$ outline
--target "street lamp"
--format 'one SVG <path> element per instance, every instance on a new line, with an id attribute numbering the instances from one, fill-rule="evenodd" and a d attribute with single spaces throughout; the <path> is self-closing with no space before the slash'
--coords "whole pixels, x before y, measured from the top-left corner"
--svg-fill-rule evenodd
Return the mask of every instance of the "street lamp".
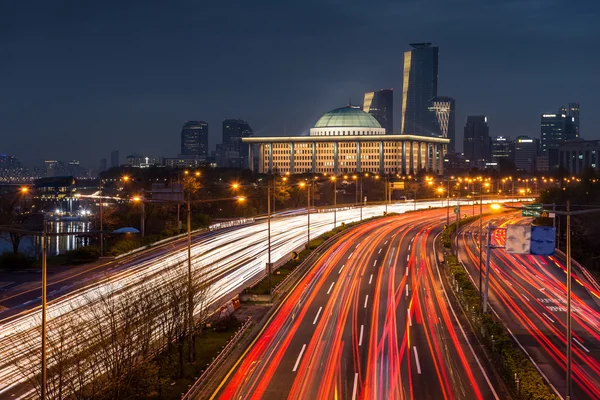
<path id="1" fill-rule="evenodd" d="M 482 256 L 483 258 L 482 249 L 482 237 L 483 233 L 482 222 L 482 213 L 483 191 L 484 187 L 488 188 L 490 184 L 487 182 L 483 183 L 480 183 L 480 199 L 479 203 L 480 207 L 479 224 L 479 280 L 479 311 L 481 315 L 482 309 L 482 275 L 483 263 Z"/>
<path id="2" fill-rule="evenodd" d="M 337 211 L 337 179 L 335 176 L 331 176 L 330 179 L 330 181 L 332 181 L 334 185 L 334 229 L 336 228 L 336 224 L 337 220 L 336 221 L 337 215 L 336 217 Z"/>
<path id="3" fill-rule="evenodd" d="M 138 201 L 141 205 L 141 210 L 140 229 L 140 233 L 141 237 L 145 237 L 145 210 L 144 199 L 139 196 L 133 196 L 132 200 L 137 203 Z"/>
<path id="4" fill-rule="evenodd" d="M 309 251 L 310 247 L 310 185 L 308 185 L 304 182 L 300 182 L 299 185 L 302 189 L 306 187 L 307 191 L 307 248 Z"/>

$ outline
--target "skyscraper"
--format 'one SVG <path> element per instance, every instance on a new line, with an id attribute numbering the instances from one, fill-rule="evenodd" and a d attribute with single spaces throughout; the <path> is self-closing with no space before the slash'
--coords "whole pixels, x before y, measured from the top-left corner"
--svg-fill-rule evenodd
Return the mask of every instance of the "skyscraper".
<path id="1" fill-rule="evenodd" d="M 116 150 L 111 151 L 111 168 L 120 166 L 119 157 L 119 150 L 115 149 Z"/>
<path id="2" fill-rule="evenodd" d="M 536 140 L 527 136 L 518 136 L 514 144 L 514 161 L 517 169 L 530 174 L 534 173 L 539 146 Z"/>
<path id="3" fill-rule="evenodd" d="M 371 114 L 380 123 L 381 127 L 385 129 L 387 134 L 393 134 L 393 89 L 383 89 L 376 92 L 369 92 L 364 94 L 363 111 Z"/>
<path id="4" fill-rule="evenodd" d="M 200 156 L 208 156 L 208 124 L 203 121 L 187 121 L 183 126 L 181 133 L 181 155 Z"/>
<path id="5" fill-rule="evenodd" d="M 244 168 L 249 165 L 248 159 L 249 155 L 249 150 L 248 145 L 242 144 L 242 137 L 253 137 L 253 131 L 247 122 L 240 119 L 228 119 L 223 121 L 222 128 L 222 144 L 217 146 L 217 156 L 219 159 L 218 163 L 224 166 L 240 167 Z M 239 162 L 236 161 L 235 158 L 239 158 Z"/>
<path id="6" fill-rule="evenodd" d="M 558 153 L 558 148 L 564 141 L 575 139 L 579 137 L 577 130 L 578 128 L 575 116 L 571 116 L 567 114 L 570 110 L 563 106 L 561 106 L 558 113 L 545 113 L 541 115 L 541 133 L 540 142 L 541 146 L 540 150 L 542 156 L 548 157 L 548 162 L 550 170 L 557 168 L 559 164 Z M 578 117 L 578 106 L 577 108 L 577 119 Z"/>
<path id="7" fill-rule="evenodd" d="M 580 104 L 578 103 L 569 103 L 569 108 L 568 115 L 572 117 L 572 121 L 574 124 L 574 132 L 577 138 L 581 137 L 580 136 Z"/>
<path id="8" fill-rule="evenodd" d="M 455 153 L 455 99 L 450 97 L 439 96 L 432 99 L 429 109 L 430 113 L 432 113 L 429 118 L 433 118 L 437 131 L 437 135 L 450 139 L 450 143 L 448 147 L 448 152 Z"/>
<path id="9" fill-rule="evenodd" d="M 479 116 L 468 116 L 464 130 L 464 154 L 466 159 L 473 163 L 482 160 L 490 160 L 491 146 L 489 133 L 489 129 L 486 116 L 481 115 Z"/>
<path id="10" fill-rule="evenodd" d="M 499 163 L 503 160 L 512 160 L 514 151 L 514 144 L 510 137 L 500 136 L 495 137 L 491 138 L 491 161 L 494 162 Z"/>
<path id="11" fill-rule="evenodd" d="M 429 109 L 432 99 L 437 96 L 438 78 L 438 47 L 432 47 L 431 43 L 414 43 L 409 45 L 414 49 L 404 53 L 403 90 L 402 96 L 401 119 L 401 133 L 406 134 L 429 135 L 435 134 L 437 130 L 436 124 L 432 119 Z"/>

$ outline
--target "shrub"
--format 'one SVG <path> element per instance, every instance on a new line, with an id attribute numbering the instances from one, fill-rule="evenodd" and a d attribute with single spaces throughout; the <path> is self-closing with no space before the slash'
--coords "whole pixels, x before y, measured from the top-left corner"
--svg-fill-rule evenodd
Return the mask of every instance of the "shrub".
<path id="1" fill-rule="evenodd" d="M 85 246 L 67 252 L 67 261 L 71 264 L 81 264 L 89 262 L 96 261 L 100 256 L 100 251 L 99 247 L 95 246 Z"/>
<path id="2" fill-rule="evenodd" d="M 15 254 L 12 252 L 7 252 L 0 254 L 0 269 L 18 269 L 31 268 L 34 264 L 34 259 L 22 253 Z"/>

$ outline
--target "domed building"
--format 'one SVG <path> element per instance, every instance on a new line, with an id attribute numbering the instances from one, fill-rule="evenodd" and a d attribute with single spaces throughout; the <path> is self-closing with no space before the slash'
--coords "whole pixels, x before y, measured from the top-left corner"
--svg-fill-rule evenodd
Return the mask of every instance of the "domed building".
<path id="1" fill-rule="evenodd" d="M 322 115 L 311 129 L 309 136 L 278 137 L 260 137 L 242 138 L 242 142 L 250 144 L 250 160 L 254 160 L 254 147 L 258 144 L 259 173 L 324 173 L 337 174 L 357 172 L 388 173 L 401 173 L 412 174 L 422 170 L 443 174 L 443 159 L 449 140 L 444 138 L 409 135 L 386 135 L 386 131 L 372 115 L 352 106 L 347 106 L 330 111 Z M 253 170 L 253 162 L 249 166 Z"/>

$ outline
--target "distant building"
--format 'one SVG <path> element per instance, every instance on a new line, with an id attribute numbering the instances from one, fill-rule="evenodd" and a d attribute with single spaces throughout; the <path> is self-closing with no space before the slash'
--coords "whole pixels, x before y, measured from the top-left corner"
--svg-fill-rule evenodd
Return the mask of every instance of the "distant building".
<path id="1" fill-rule="evenodd" d="M 259 173 L 265 173 L 270 171 L 280 173 L 331 173 L 335 174 L 361 172 L 384 173 L 401 173 L 412 174 L 427 170 L 432 167 L 434 173 L 443 175 L 444 164 L 442 155 L 446 153 L 445 148 L 448 144 L 448 139 L 429 136 L 403 135 L 386 135 L 385 130 L 373 116 L 359 109 L 347 106 L 325 113 L 310 130 L 310 136 L 280 137 L 262 137 L 242 138 L 243 142 L 251 149 L 258 144 L 259 164 Z"/>
<path id="2" fill-rule="evenodd" d="M 568 115 L 571 116 L 574 124 L 574 132 L 576 137 L 579 138 L 580 136 L 580 105 L 579 103 L 571 102 L 573 103 L 569 103 L 569 110 Z"/>
<path id="3" fill-rule="evenodd" d="M 540 173 L 542 174 L 550 172 L 549 163 L 549 157 L 545 156 L 537 156 L 535 160 L 535 171 L 536 173 Z"/>
<path id="4" fill-rule="evenodd" d="M 183 126 L 181 133 L 181 155 L 192 156 L 192 155 L 201 156 L 208 156 L 208 124 L 203 121 L 187 121 Z"/>
<path id="5" fill-rule="evenodd" d="M 252 137 L 253 133 L 252 129 L 246 121 L 239 119 L 228 119 L 223 121 L 222 128 L 222 144 L 217 147 L 216 155 L 217 157 L 217 164 L 224 167 L 234 165 L 233 168 L 246 168 L 249 164 L 249 151 L 248 146 L 242 145 L 242 138 Z"/>
<path id="6" fill-rule="evenodd" d="M 538 154 L 539 144 L 536 140 L 528 136 L 518 136 L 514 143 L 514 161 L 517 169 L 531 175 L 535 172 L 535 165 Z"/>
<path id="7" fill-rule="evenodd" d="M 551 170 L 557 168 L 559 163 L 557 149 L 565 140 L 573 140 L 578 138 L 577 125 L 574 116 L 568 115 L 569 111 L 566 107 L 561 106 L 557 113 L 545 113 L 541 115 L 541 134 L 540 139 L 541 149 L 541 156 L 547 156 L 549 160 L 549 167 Z M 577 109 L 572 112 L 577 112 L 577 118 L 579 118 L 579 111 L 577 105 Z"/>
<path id="8" fill-rule="evenodd" d="M 162 165 L 162 158 L 160 157 L 147 156 L 143 156 L 139 154 L 135 154 L 126 156 L 126 161 L 127 165 L 134 167 L 145 168 L 158 165 Z"/>
<path id="9" fill-rule="evenodd" d="M 36 209 L 43 210 L 53 210 L 57 209 L 64 212 L 72 212 L 78 208 L 73 205 L 78 203 L 79 199 L 75 196 L 77 192 L 77 183 L 75 178 L 71 176 L 63 176 L 59 177 L 50 177 L 38 179 L 34 181 L 35 189 L 34 201 L 37 205 Z"/>
<path id="10" fill-rule="evenodd" d="M 432 99 L 429 109 L 432 114 L 431 116 L 434 120 L 434 123 L 437 129 L 436 135 L 450 139 L 450 144 L 447 152 L 453 153 L 456 151 L 455 120 L 455 99 L 450 97 L 439 96 Z"/>
<path id="11" fill-rule="evenodd" d="M 119 151 L 120 150 L 114 150 L 112 151 L 111 152 L 111 168 L 118 167 L 120 166 Z"/>
<path id="12" fill-rule="evenodd" d="M 514 143 L 510 137 L 501 136 L 491 137 L 491 160 L 497 163 L 501 160 L 511 160 L 512 162 L 513 157 L 514 147 Z"/>
<path id="13" fill-rule="evenodd" d="M 100 158 L 99 168 L 99 172 L 103 172 L 103 171 L 107 170 L 107 160 L 106 158 L 102 158 L 101 160 Z"/>
<path id="14" fill-rule="evenodd" d="M 176 168 L 193 168 L 203 166 L 209 164 L 207 157 L 191 156 L 185 156 L 181 155 L 177 157 L 163 158 L 163 164 L 165 167 Z"/>
<path id="15" fill-rule="evenodd" d="M 369 92 L 364 94 L 363 111 L 372 115 L 386 131 L 386 134 L 393 134 L 393 89 L 383 89 L 376 92 Z"/>
<path id="16" fill-rule="evenodd" d="M 561 144 L 558 149 L 559 164 L 561 168 L 569 172 L 570 175 L 580 175 L 586 167 L 590 167 L 597 171 L 600 169 L 600 140 L 591 140 L 575 139 L 577 140 L 567 141 Z"/>
<path id="17" fill-rule="evenodd" d="M 435 134 L 438 130 L 429 110 L 431 100 L 437 96 L 438 82 L 438 57 L 439 49 L 430 43 L 414 43 L 409 45 L 414 49 L 404 53 L 403 86 L 401 112 L 401 134 L 409 134 L 431 136 Z"/>
<path id="18" fill-rule="evenodd" d="M 468 116 L 464 130 L 463 147 L 465 159 L 472 164 L 482 164 L 482 161 L 489 161 L 491 154 L 491 146 L 489 132 L 489 128 L 486 116 L 481 115 L 477 116 Z"/>

